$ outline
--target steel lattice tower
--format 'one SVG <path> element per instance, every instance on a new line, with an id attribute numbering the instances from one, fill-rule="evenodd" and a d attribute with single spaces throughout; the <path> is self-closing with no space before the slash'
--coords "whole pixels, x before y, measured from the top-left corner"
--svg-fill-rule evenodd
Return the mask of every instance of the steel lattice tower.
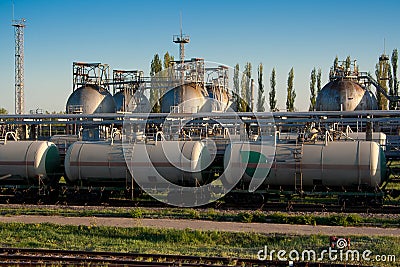
<path id="1" fill-rule="evenodd" d="M 182 29 L 181 27 L 180 35 L 174 35 L 173 37 L 173 41 L 174 43 L 178 43 L 180 46 L 180 60 L 183 65 L 183 63 L 185 58 L 184 45 L 190 42 L 190 37 L 182 33 Z"/>
<path id="2" fill-rule="evenodd" d="M 20 20 L 14 20 L 12 25 L 15 30 L 15 114 L 24 114 L 24 31 L 26 19 L 22 19 Z"/>

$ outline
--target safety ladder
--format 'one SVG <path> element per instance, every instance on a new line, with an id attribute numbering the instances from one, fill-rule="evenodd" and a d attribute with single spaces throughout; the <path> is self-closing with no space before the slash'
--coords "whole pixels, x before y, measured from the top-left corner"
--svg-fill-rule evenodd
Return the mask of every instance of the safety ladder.
<path id="1" fill-rule="evenodd" d="M 296 147 L 293 152 L 294 160 L 295 164 L 294 183 L 295 191 L 302 193 L 303 191 L 303 181 L 301 163 L 303 155 L 303 144 L 302 144 L 299 146 L 298 147 L 296 143 Z"/>

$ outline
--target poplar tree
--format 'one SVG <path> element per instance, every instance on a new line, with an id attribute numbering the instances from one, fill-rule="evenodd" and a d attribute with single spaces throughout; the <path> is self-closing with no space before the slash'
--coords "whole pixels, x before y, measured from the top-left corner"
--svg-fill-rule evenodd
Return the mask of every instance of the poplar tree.
<path id="1" fill-rule="evenodd" d="M 233 81 L 233 87 L 234 85 L 233 92 L 233 98 L 235 109 L 235 111 L 239 111 L 240 99 L 240 94 L 239 89 L 240 91 L 239 84 L 239 74 L 240 68 L 239 70 L 239 66 L 238 62 L 235 66 L 234 70 Z"/>
<path id="2" fill-rule="evenodd" d="M 286 107 L 287 111 L 292 112 L 295 110 L 294 105 L 295 100 L 296 96 L 295 90 L 293 86 L 294 80 L 294 71 L 293 67 L 292 67 L 288 75 L 287 86 L 287 96 Z"/>
<path id="3" fill-rule="evenodd" d="M 345 72 L 349 71 L 351 66 L 351 60 L 350 56 L 347 56 L 346 60 L 345 61 Z"/>
<path id="4" fill-rule="evenodd" d="M 321 72 L 321 68 L 318 68 L 317 77 L 317 96 L 321 90 L 321 78 L 322 74 Z"/>
<path id="5" fill-rule="evenodd" d="M 271 90 L 269 93 L 269 99 L 270 111 L 276 111 L 276 106 L 277 102 L 276 97 L 276 74 L 275 69 L 274 67 L 271 74 L 270 83 Z"/>
<path id="6" fill-rule="evenodd" d="M 399 83 L 397 78 L 398 60 L 398 50 L 396 49 L 394 49 L 392 53 L 391 59 L 392 67 L 392 83 L 391 81 L 392 87 L 392 94 L 390 95 L 397 96 L 399 95 L 398 92 Z M 390 109 L 396 109 L 397 107 L 397 102 L 394 102 L 390 103 Z"/>
<path id="7" fill-rule="evenodd" d="M 379 61 L 376 65 L 375 68 L 375 72 L 377 80 L 381 88 L 387 92 L 388 92 L 388 88 L 387 83 L 389 80 L 390 65 L 387 60 L 384 60 L 388 57 L 384 54 L 380 56 Z M 385 97 L 381 92 L 377 91 L 376 98 L 377 96 L 378 109 L 383 110 L 387 110 L 388 106 L 388 101 Z"/>
<path id="8" fill-rule="evenodd" d="M 315 88 L 316 80 L 316 70 L 314 67 L 312 71 L 311 70 L 310 83 L 310 104 L 309 111 L 313 111 L 315 109 L 316 103 L 316 92 Z"/>
<path id="9" fill-rule="evenodd" d="M 334 60 L 333 66 L 333 70 L 337 69 L 338 67 L 338 56 L 336 56 Z"/>
<path id="10" fill-rule="evenodd" d="M 152 107 L 152 112 L 157 113 L 161 112 L 161 108 L 159 99 L 160 97 L 158 88 L 154 88 L 150 90 L 150 104 Z M 160 58 L 158 54 L 155 54 L 152 61 L 151 60 L 150 72 L 150 76 L 153 76 L 162 71 L 162 63 Z"/>
<path id="11" fill-rule="evenodd" d="M 261 62 L 258 67 L 258 92 L 257 107 L 257 111 L 260 112 L 264 112 L 265 110 L 265 106 L 264 108 L 265 102 L 264 88 L 263 79 L 263 66 Z"/>
<path id="12" fill-rule="evenodd" d="M 251 79 L 251 67 L 252 69 L 251 63 L 247 62 L 244 68 L 244 69 L 241 81 L 241 92 L 240 107 L 239 111 L 241 112 L 245 112 L 250 111 L 250 105 L 249 105 L 251 97 L 250 87 Z"/>
<path id="13" fill-rule="evenodd" d="M 169 54 L 168 50 L 164 55 L 164 60 L 163 65 L 164 69 L 168 69 L 170 66 L 170 62 L 174 61 L 174 57 L 169 55 Z"/>

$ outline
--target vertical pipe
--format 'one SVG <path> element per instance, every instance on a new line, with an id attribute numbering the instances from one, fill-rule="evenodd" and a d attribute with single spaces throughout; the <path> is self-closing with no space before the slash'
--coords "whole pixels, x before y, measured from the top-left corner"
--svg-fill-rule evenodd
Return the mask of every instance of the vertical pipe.
<path id="1" fill-rule="evenodd" d="M 372 141 L 372 131 L 373 133 L 372 121 L 368 120 L 366 123 L 366 141 Z M 369 119 L 369 116 L 366 117 Z"/>
<path id="2" fill-rule="evenodd" d="M 255 111 L 254 106 L 254 86 L 255 84 L 254 79 L 251 79 L 251 88 L 250 86 L 251 90 L 251 110 L 249 111 L 253 112 Z"/>

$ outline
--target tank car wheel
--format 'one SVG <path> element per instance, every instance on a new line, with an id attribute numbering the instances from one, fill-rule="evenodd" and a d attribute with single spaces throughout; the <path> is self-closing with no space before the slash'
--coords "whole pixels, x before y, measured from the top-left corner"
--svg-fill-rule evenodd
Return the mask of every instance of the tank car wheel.
<path id="1" fill-rule="evenodd" d="M 19 191 L 15 191 L 14 196 L 14 202 L 18 204 L 20 204 L 24 202 L 24 197 L 22 192 L 18 190 Z"/>
<path id="2" fill-rule="evenodd" d="M 103 189 L 102 190 L 100 193 L 100 200 L 101 204 L 103 202 L 108 202 L 110 198 L 111 194 L 111 192 Z"/>

